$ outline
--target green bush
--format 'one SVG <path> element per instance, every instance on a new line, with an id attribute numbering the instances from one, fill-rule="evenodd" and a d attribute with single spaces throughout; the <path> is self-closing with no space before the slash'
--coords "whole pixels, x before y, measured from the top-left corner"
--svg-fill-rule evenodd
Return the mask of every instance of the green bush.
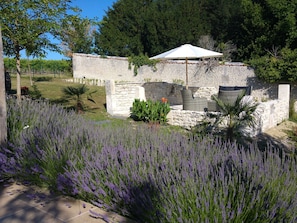
<path id="1" fill-rule="evenodd" d="M 175 132 L 167 132 L 139 123 L 135 125 L 128 122 L 120 126 L 91 122 L 59 106 L 36 100 L 22 100 L 18 102 L 15 98 L 7 99 L 8 105 L 8 147 L 0 147 L 0 182 L 13 179 L 47 187 L 52 191 L 70 195 L 99 207 L 130 217 L 137 222 L 157 223 L 188 222 L 243 222 L 262 223 L 297 222 L 297 168 L 296 157 L 289 155 L 271 143 L 258 147 L 256 142 L 245 147 L 211 136 L 198 138 L 190 134 L 186 135 Z M 89 213 L 96 216 L 96 212 L 93 208 Z M 111 217 L 106 216 L 106 221 L 112 222 Z"/>
<path id="2" fill-rule="evenodd" d="M 249 61 L 251 65 L 255 68 L 255 73 L 258 78 L 265 81 L 269 83 L 276 83 L 281 81 L 284 82 L 296 82 L 297 80 L 296 71 L 297 73 L 297 63 L 296 59 L 297 55 L 297 49 L 292 50 L 288 48 L 283 48 L 279 53 L 279 55 L 271 55 L 271 54 L 255 59 Z"/>
<path id="3" fill-rule="evenodd" d="M 32 86 L 33 90 L 29 90 L 29 94 L 32 99 L 41 99 L 42 97 L 41 91 L 38 89 L 37 85 L 34 85 Z"/>
<path id="4" fill-rule="evenodd" d="M 152 100 L 142 101 L 138 99 L 134 99 L 131 115 L 132 117 L 133 118 L 140 121 L 149 122 L 166 123 L 167 121 L 167 114 L 168 114 L 170 110 L 170 105 L 166 102 L 158 102 L 160 101 L 153 102 Z"/>
<path id="5" fill-rule="evenodd" d="M 38 82 L 46 82 L 54 80 L 53 79 L 53 77 L 45 76 L 41 76 L 43 77 L 33 77 L 33 81 Z"/>

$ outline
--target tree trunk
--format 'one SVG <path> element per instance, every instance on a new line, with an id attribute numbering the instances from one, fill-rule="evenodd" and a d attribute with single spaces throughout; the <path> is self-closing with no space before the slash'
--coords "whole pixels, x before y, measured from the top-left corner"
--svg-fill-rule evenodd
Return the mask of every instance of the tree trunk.
<path id="1" fill-rule="evenodd" d="M 32 73 L 31 74 L 30 63 L 29 56 L 27 56 L 28 66 L 28 71 L 30 78 L 30 85 L 33 86 Z"/>
<path id="2" fill-rule="evenodd" d="M 21 74 L 20 59 L 20 52 L 18 49 L 18 52 L 16 54 L 16 61 L 17 77 L 17 100 L 20 101 L 21 97 Z"/>
<path id="3" fill-rule="evenodd" d="M 0 145 L 5 145 L 7 142 L 7 115 L 6 100 L 5 81 L 4 61 L 3 60 L 3 46 L 2 39 L 1 26 L 0 28 Z"/>

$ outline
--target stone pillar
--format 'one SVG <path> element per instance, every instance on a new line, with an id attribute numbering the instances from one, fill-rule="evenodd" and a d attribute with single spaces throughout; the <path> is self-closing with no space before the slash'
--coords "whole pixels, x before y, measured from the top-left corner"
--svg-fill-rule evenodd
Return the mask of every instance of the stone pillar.
<path id="1" fill-rule="evenodd" d="M 140 86 L 137 86 L 136 88 L 135 95 L 135 99 L 139 99 L 145 101 L 146 101 L 145 92 L 145 88 Z"/>
<path id="2" fill-rule="evenodd" d="M 281 110 L 283 110 L 279 113 L 282 113 L 283 111 L 283 116 L 281 121 L 282 121 L 289 118 L 289 114 L 290 94 L 290 85 L 288 84 L 280 84 L 278 87 L 278 100 L 282 101 L 282 106 Z"/>
<path id="3" fill-rule="evenodd" d="M 288 84 L 280 84 L 278 87 L 278 99 L 280 100 L 284 100 L 289 102 L 290 100 L 290 85 Z"/>
<path id="4" fill-rule="evenodd" d="M 114 114 L 114 110 L 116 109 L 115 99 L 114 101 L 113 97 L 115 94 L 115 84 L 114 80 L 106 80 L 105 84 L 106 96 L 106 104 L 107 112 L 112 115 Z"/>

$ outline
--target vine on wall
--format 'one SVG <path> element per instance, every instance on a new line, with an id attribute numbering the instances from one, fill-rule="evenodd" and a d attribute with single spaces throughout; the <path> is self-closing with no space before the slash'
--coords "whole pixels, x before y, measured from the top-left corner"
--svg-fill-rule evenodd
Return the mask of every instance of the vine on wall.
<path id="1" fill-rule="evenodd" d="M 131 71 L 133 65 L 134 67 L 133 72 L 134 70 L 134 75 L 137 76 L 138 72 L 138 70 L 141 66 L 146 65 L 150 67 L 155 71 L 157 70 L 156 65 L 158 62 L 158 60 L 150 59 L 149 58 L 147 55 L 139 55 L 137 56 L 132 56 L 128 57 L 129 67 L 128 67 Z"/>

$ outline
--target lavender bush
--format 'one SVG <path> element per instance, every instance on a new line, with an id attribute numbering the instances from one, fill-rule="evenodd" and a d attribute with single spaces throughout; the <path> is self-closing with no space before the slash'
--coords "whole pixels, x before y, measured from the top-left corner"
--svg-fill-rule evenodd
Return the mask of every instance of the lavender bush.
<path id="1" fill-rule="evenodd" d="M 67 112 L 60 107 L 41 102 L 29 101 L 24 101 L 19 105 L 13 101 L 9 101 L 8 108 L 10 147 L 0 149 L 0 175 L 1 179 L 12 177 L 33 182 L 40 185 L 44 184 L 61 192 L 81 198 L 98 206 L 132 217 L 138 222 L 295 222 L 297 210 L 297 172 L 296 157 L 288 156 L 270 145 L 265 150 L 261 150 L 255 145 L 241 147 L 233 143 L 227 143 L 218 138 L 210 136 L 205 137 L 187 136 L 180 133 L 164 131 L 143 125 L 125 125 L 116 127 L 108 125 L 95 124 L 85 120 L 74 113 Z"/>

